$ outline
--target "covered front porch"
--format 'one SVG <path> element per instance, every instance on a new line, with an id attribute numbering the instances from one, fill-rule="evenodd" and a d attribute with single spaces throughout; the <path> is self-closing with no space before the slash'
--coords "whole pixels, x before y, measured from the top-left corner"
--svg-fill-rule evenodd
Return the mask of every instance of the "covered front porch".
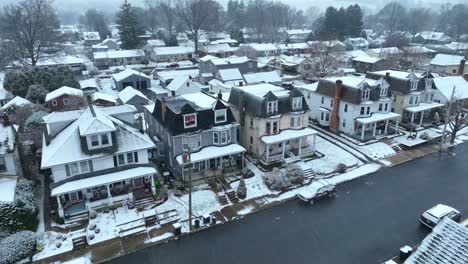
<path id="1" fill-rule="evenodd" d="M 398 133 L 398 120 L 401 115 L 391 112 L 387 113 L 373 113 L 370 117 L 355 118 L 355 132 L 353 135 L 353 137 L 361 141 L 365 141 Z M 390 121 L 395 121 L 395 124 L 390 125 Z"/>
<path id="2" fill-rule="evenodd" d="M 190 157 L 182 155 L 176 156 L 183 182 L 184 181 L 188 181 L 189 171 L 190 171 L 192 180 L 199 180 L 205 178 L 222 174 L 222 175 L 239 173 L 244 167 L 244 156 L 245 148 L 237 144 L 231 144 L 226 146 L 213 146 L 207 147 L 195 153 L 191 153 Z"/>
<path id="3" fill-rule="evenodd" d="M 409 128 L 420 127 L 424 126 L 426 124 L 431 125 L 433 121 L 433 117 L 435 112 L 439 109 L 445 105 L 438 103 L 432 102 L 430 103 L 421 103 L 417 106 L 406 107 L 403 111 L 402 122 L 405 126 Z"/>
<path id="4" fill-rule="evenodd" d="M 60 185 L 52 189 L 51 196 L 56 197 L 58 206 L 59 217 L 66 219 L 87 212 L 93 208 L 100 208 L 113 205 L 119 203 L 133 202 L 136 200 L 154 195 L 156 191 L 154 181 L 154 177 L 157 172 L 154 167 L 138 167 L 108 174 L 71 181 Z"/>
<path id="5" fill-rule="evenodd" d="M 282 162 L 284 159 L 291 158 L 297 158 L 299 159 L 304 156 L 313 154 L 315 150 L 316 131 L 310 128 L 306 128 L 299 130 L 292 129 L 284 130 L 278 134 L 269 136 L 262 137 L 261 140 L 264 144 L 264 150 L 260 158 L 262 163 L 267 164 L 278 162 Z"/>

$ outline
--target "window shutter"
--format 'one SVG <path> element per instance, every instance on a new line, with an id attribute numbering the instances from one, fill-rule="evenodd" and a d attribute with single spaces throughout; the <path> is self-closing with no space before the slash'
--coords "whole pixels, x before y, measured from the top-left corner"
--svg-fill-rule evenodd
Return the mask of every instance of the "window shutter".
<path id="1" fill-rule="evenodd" d="M 138 152 L 134 152 L 134 162 L 137 163 L 138 163 Z"/>
<path id="2" fill-rule="evenodd" d="M 70 170 L 69 165 L 65 165 L 66 173 L 67 176 L 70 176 Z"/>
<path id="3" fill-rule="evenodd" d="M 92 160 L 88 160 L 89 166 L 89 171 L 92 172 L 94 171 L 93 166 Z"/>
<path id="4" fill-rule="evenodd" d="M 119 166 L 118 165 L 117 161 L 117 157 L 115 156 L 113 156 L 114 166 L 115 167 Z"/>

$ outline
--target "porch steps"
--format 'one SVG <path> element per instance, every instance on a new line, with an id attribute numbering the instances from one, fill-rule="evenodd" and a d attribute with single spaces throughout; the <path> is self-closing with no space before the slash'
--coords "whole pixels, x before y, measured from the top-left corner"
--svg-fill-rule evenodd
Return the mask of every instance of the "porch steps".
<path id="1" fill-rule="evenodd" d="M 397 152 L 397 153 L 402 151 L 402 149 L 400 145 L 399 144 L 395 144 L 391 146 L 394 151 Z"/>
<path id="2" fill-rule="evenodd" d="M 311 179 L 315 178 L 315 172 L 310 168 L 305 170 L 304 171 L 304 175 L 306 179 L 313 178 Z"/>
<path id="3" fill-rule="evenodd" d="M 86 231 L 85 229 L 81 229 L 71 233 L 72 239 L 73 248 L 76 250 L 77 249 L 84 248 L 88 245 L 87 242 L 86 235 Z"/>
<path id="4" fill-rule="evenodd" d="M 228 203 L 228 201 L 224 192 L 219 192 L 217 195 L 217 199 L 220 204 L 223 205 L 227 205 Z"/>
<path id="5" fill-rule="evenodd" d="M 87 223 L 89 219 L 88 214 L 88 212 L 84 212 L 82 213 L 76 214 L 72 216 L 65 219 L 64 222 L 65 227 L 69 229 L 73 229 L 75 230 L 79 228 L 79 227 L 86 226 Z"/>
<path id="6" fill-rule="evenodd" d="M 135 201 L 135 208 L 137 208 L 139 210 L 145 210 L 154 208 L 156 206 L 155 199 L 156 198 L 152 197 L 153 196 L 141 199 Z"/>
<path id="7" fill-rule="evenodd" d="M 227 196 L 229 199 L 231 203 L 235 203 L 239 202 L 239 198 L 237 196 L 237 192 L 232 189 L 231 189 L 227 191 Z"/>

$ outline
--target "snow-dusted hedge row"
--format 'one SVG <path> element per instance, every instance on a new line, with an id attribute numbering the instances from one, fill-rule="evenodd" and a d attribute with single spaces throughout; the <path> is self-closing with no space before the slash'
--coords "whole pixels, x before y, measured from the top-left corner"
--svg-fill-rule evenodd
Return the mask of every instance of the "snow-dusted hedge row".
<path id="1" fill-rule="evenodd" d="M 36 245 L 36 237 L 34 232 L 28 231 L 22 231 L 9 236 L 0 241 L 0 264 L 8 264 L 15 263 L 26 258 L 30 257 L 33 253 L 35 249 Z"/>
<path id="2" fill-rule="evenodd" d="M 38 222 L 37 216 L 38 212 L 37 201 L 35 197 L 35 186 L 32 181 L 29 181 L 21 178 L 17 183 L 15 195 L 15 203 L 0 203 L 0 229 L 9 233 L 24 230 L 35 230 L 37 226 Z"/>
<path id="3" fill-rule="evenodd" d="M 304 173 L 302 169 L 296 165 L 291 165 L 286 168 L 286 170 L 279 170 L 278 168 L 274 168 L 271 172 L 264 174 L 263 178 L 265 183 L 269 189 L 278 191 L 282 191 L 286 190 L 291 186 L 303 183 L 304 179 Z"/>

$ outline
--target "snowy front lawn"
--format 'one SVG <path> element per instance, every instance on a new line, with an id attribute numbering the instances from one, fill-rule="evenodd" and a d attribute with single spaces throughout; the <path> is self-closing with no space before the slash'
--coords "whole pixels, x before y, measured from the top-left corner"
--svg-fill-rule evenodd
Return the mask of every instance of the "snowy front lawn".
<path id="1" fill-rule="evenodd" d="M 367 154 L 370 158 L 371 157 L 374 161 L 383 159 L 396 154 L 396 153 L 392 148 L 392 147 L 382 142 L 378 142 L 376 143 L 360 146 L 359 147 L 360 151 Z"/>
<path id="2" fill-rule="evenodd" d="M 42 233 L 38 235 L 38 248 L 42 248 L 42 250 L 33 256 L 33 260 L 36 261 L 50 257 L 55 255 L 64 253 L 69 252 L 73 250 L 73 243 L 70 234 L 64 234 L 50 231 L 48 232 Z"/>
<path id="3" fill-rule="evenodd" d="M 418 131 L 415 139 L 408 138 L 409 134 L 394 138 L 393 140 L 398 143 L 409 147 L 415 146 L 426 142 L 432 139 L 441 135 L 436 129 L 428 128 L 430 129 L 426 129 Z M 427 133 L 428 139 L 425 139 L 421 138 L 421 134 L 422 135 Z"/>

